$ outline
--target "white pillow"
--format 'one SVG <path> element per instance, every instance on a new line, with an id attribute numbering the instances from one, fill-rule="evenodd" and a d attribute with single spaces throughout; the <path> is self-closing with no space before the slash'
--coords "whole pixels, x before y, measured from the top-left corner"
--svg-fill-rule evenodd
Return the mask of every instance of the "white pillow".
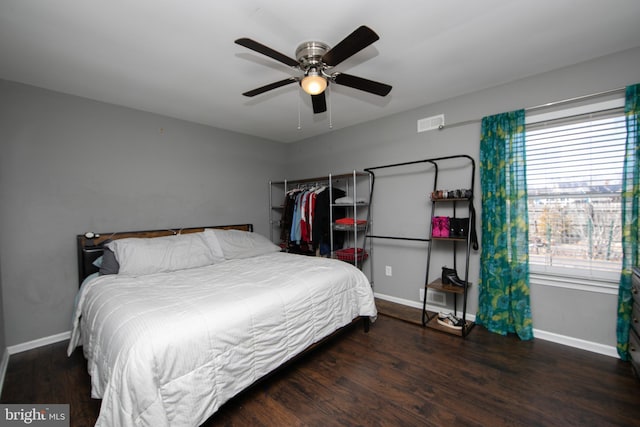
<path id="1" fill-rule="evenodd" d="M 223 257 L 215 256 L 203 238 L 203 233 L 191 233 L 187 234 L 150 238 L 130 238 L 118 239 L 108 243 L 107 247 L 113 251 L 120 266 L 119 274 L 140 275 L 199 267 L 213 264 L 225 259 Z"/>
<path id="2" fill-rule="evenodd" d="M 212 229 L 205 229 L 202 236 L 203 240 L 208 246 L 213 256 L 216 258 L 225 261 L 225 256 L 216 234 L 214 230 Z"/>
<path id="3" fill-rule="evenodd" d="M 217 254 L 222 253 L 225 259 L 236 259 L 247 258 L 279 251 L 282 249 L 262 235 L 256 233 L 237 230 L 211 229 L 204 230 L 204 239 L 210 247 L 212 253 Z"/>

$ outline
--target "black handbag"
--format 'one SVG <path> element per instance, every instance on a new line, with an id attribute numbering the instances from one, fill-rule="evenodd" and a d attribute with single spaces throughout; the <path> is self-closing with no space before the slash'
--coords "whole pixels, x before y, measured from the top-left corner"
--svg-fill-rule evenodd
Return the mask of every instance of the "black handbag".
<path id="1" fill-rule="evenodd" d="M 454 238 L 467 238 L 468 234 L 469 218 L 449 218 L 449 226 L 450 230 L 449 233 L 449 237 Z"/>
<path id="2" fill-rule="evenodd" d="M 471 233 L 470 237 L 473 249 L 476 250 L 479 248 L 476 230 L 475 227 L 475 210 L 472 205 L 470 209 L 471 218 L 450 218 L 449 221 L 450 232 L 449 235 L 450 238 L 464 238 L 466 239 L 469 234 L 469 225 L 471 225 Z"/>

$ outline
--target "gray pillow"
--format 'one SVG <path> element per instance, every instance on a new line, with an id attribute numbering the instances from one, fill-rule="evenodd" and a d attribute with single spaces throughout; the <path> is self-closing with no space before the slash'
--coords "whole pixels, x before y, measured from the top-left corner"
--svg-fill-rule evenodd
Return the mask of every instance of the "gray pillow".
<path id="1" fill-rule="evenodd" d="M 99 270 L 99 274 L 101 275 L 118 274 L 120 266 L 117 260 L 113 251 L 106 246 L 106 244 L 111 240 L 105 241 L 105 245 L 103 246 L 104 251 L 102 257 L 102 262 Z"/>

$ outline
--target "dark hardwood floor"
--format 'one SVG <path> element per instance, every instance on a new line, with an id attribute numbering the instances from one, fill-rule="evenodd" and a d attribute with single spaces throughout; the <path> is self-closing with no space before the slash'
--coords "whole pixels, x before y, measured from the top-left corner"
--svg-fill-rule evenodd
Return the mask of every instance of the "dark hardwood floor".
<path id="1" fill-rule="evenodd" d="M 634 377 L 630 365 L 616 359 L 540 340 L 522 342 L 514 337 L 501 337 L 476 326 L 465 340 L 381 314 L 366 335 L 360 326 L 352 327 L 281 371 L 247 390 L 226 404 L 206 422 L 206 426 L 577 426 L 640 426 L 640 381 Z M 62 342 L 11 356 L 1 399 L 1 403 L 70 403 L 72 427 L 94 425 L 100 402 L 90 398 L 90 382 L 81 348 L 68 358 L 65 353 L 67 342 Z M 391 313 L 391 309 L 381 302 L 380 311 Z M 404 313 L 419 320 L 419 314 L 410 310 Z"/>

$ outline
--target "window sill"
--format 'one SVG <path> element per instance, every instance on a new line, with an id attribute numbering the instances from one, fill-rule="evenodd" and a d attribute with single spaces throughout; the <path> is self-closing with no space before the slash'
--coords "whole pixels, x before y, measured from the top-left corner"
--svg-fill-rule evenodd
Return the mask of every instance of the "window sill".
<path id="1" fill-rule="evenodd" d="M 554 274 L 530 271 L 530 284 L 535 285 L 548 286 L 575 290 L 592 292 L 613 295 L 617 295 L 619 285 L 617 280 L 597 278 L 588 278 L 575 276 Z"/>

